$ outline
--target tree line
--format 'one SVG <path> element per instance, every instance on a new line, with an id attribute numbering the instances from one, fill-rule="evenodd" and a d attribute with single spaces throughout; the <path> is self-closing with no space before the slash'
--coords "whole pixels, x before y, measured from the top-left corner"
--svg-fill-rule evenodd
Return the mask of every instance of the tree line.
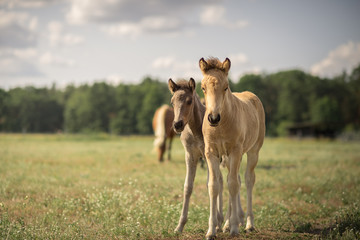
<path id="1" fill-rule="evenodd" d="M 171 96 L 166 82 L 147 77 L 139 84 L 119 84 L 115 86 L 102 82 L 98 82 L 91 85 L 87 84 L 79 86 L 69 85 L 64 89 L 57 89 L 55 85 L 50 88 L 25 87 L 6 90 L 0 88 L 0 132 L 27 132 L 31 133 L 40 132 L 50 133 L 55 132 L 81 133 L 88 132 L 105 132 L 113 134 L 152 134 L 152 120 L 155 110 L 163 104 L 169 104 Z M 292 70 L 260 75 L 250 74 L 242 76 L 237 82 L 230 81 L 230 87 L 233 92 L 247 90 L 256 94 L 262 100 L 266 114 L 267 136 L 274 136 L 286 135 L 289 126 L 299 124 L 315 125 L 337 133 L 344 131 L 358 131 L 360 127 L 360 65 L 349 74 L 344 73 L 331 79 L 314 76 L 300 70 Z M 196 90 L 201 97 L 203 96 L 199 78 Z"/>

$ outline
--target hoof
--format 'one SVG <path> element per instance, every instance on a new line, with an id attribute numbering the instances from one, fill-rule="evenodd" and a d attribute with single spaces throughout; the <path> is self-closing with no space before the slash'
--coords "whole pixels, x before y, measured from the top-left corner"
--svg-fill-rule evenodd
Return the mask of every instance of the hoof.
<path id="1" fill-rule="evenodd" d="M 241 227 L 245 227 L 245 223 L 243 218 L 241 218 L 240 221 L 239 226 Z"/>
<path id="2" fill-rule="evenodd" d="M 231 231 L 230 229 L 230 236 L 235 237 L 233 236 L 238 236 L 239 234 L 239 230 L 238 229 Z"/>
<path id="3" fill-rule="evenodd" d="M 256 232 L 255 228 L 254 227 L 250 227 L 250 228 L 245 229 L 245 232 L 248 233 Z"/>
<path id="4" fill-rule="evenodd" d="M 225 224 L 224 225 L 222 231 L 223 229 L 223 233 L 229 232 L 230 231 L 229 220 L 226 220 Z"/>
<path id="5" fill-rule="evenodd" d="M 174 233 L 179 234 L 183 233 L 182 232 L 182 229 L 180 227 L 176 227 L 178 228 L 175 228 Z"/>
<path id="6" fill-rule="evenodd" d="M 212 231 L 208 231 L 206 235 L 206 239 L 209 240 L 215 240 L 216 238 L 216 232 Z"/>

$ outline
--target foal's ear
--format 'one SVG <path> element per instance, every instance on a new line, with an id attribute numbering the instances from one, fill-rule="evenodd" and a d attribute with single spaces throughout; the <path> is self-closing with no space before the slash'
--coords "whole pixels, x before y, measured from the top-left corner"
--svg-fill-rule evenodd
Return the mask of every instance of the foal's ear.
<path id="1" fill-rule="evenodd" d="M 206 61 L 205 62 L 204 58 L 201 58 L 199 61 L 199 66 L 203 74 L 207 71 L 208 65 Z"/>
<path id="2" fill-rule="evenodd" d="M 195 80 L 192 78 L 190 78 L 189 82 L 189 86 L 192 92 L 194 92 L 196 85 Z"/>
<path id="3" fill-rule="evenodd" d="M 231 66 L 231 63 L 229 59 L 230 58 L 226 58 L 222 64 L 222 68 L 223 68 L 225 73 L 228 74 L 229 70 Z"/>
<path id="4" fill-rule="evenodd" d="M 179 88 L 179 86 L 174 82 L 173 82 L 171 78 L 168 80 L 168 87 L 171 93 L 174 94 L 174 92 L 178 90 Z"/>

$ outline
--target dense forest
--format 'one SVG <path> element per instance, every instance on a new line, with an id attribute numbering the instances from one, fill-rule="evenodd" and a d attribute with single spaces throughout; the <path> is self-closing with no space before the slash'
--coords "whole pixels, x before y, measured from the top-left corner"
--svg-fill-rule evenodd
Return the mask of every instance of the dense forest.
<path id="1" fill-rule="evenodd" d="M 0 132 L 50 132 L 82 133 L 87 132 L 105 132 L 113 134 L 152 134 L 151 124 L 153 115 L 157 107 L 170 102 L 170 94 L 165 81 L 161 81 L 147 77 L 139 84 L 128 84 L 110 85 L 105 82 L 98 82 L 91 85 L 86 84 L 79 86 L 69 85 L 63 89 L 57 89 L 55 85 L 50 88 L 23 87 L 6 90 L 0 88 Z M 230 81 L 230 87 L 233 92 L 247 90 L 256 93 L 264 104 L 266 114 L 267 136 L 281 136 L 289 134 L 289 128 L 296 126 L 309 126 L 325 133 L 338 134 L 344 132 L 360 131 L 360 65 L 349 74 L 344 73 L 331 79 L 317 77 L 300 70 L 294 70 L 284 71 L 272 74 L 253 75 L 245 75 L 237 81 Z M 197 93 L 203 97 L 200 87 L 200 79 L 197 79 Z"/>

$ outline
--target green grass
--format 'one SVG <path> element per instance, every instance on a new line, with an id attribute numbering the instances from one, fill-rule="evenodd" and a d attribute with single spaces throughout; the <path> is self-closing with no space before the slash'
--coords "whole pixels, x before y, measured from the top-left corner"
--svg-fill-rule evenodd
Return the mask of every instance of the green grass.
<path id="1" fill-rule="evenodd" d="M 136 136 L 122 137 L 103 135 L 30 135 L 0 134 L 0 239 L 203 239 L 207 230 L 209 206 L 206 184 L 207 172 L 199 167 L 190 206 L 189 219 L 182 235 L 173 234 L 179 217 L 182 204 L 182 191 L 185 174 L 184 152 L 178 137 L 174 142 L 171 162 L 158 163 L 152 148 L 153 138 Z M 353 239 L 360 238 L 360 150 L 359 143 L 349 143 L 334 141 L 328 141 L 276 139 L 266 139 L 256 171 L 257 179 L 254 190 L 254 208 L 256 232 L 249 234 L 241 233 L 239 238 L 258 239 Z M 245 183 L 240 194 L 244 209 L 246 196 Z M 246 156 L 241 167 L 242 183 L 246 162 Z M 217 239 L 228 239 L 228 234 L 219 233 Z M 224 199 L 226 208 L 228 195 L 225 185 Z M 224 177 L 227 172 L 223 169 Z"/>

